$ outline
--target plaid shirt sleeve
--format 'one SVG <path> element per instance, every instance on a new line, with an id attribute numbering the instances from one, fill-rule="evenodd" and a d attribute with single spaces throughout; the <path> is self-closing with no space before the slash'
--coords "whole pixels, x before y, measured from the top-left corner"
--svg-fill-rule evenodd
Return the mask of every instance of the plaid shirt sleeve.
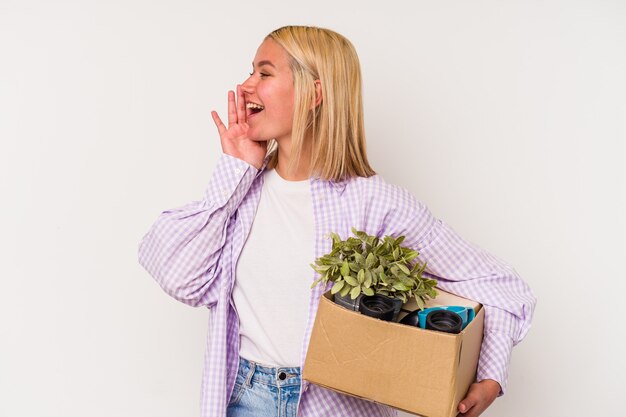
<path id="1" fill-rule="evenodd" d="M 190 306 L 209 306 L 215 303 L 219 287 L 214 281 L 220 276 L 217 272 L 222 249 L 226 239 L 226 229 L 229 218 L 241 203 L 252 183 L 258 170 L 240 159 L 223 154 L 216 167 L 210 180 L 203 200 L 192 202 L 181 207 L 162 212 L 140 243 L 138 252 L 139 262 L 154 278 L 168 295 Z"/>

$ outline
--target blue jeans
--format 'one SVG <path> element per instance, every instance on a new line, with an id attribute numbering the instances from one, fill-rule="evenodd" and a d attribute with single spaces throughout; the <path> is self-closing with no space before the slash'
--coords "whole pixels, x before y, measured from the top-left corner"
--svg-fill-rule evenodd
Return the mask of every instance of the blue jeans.
<path id="1" fill-rule="evenodd" d="M 234 388 L 227 410 L 227 417 L 255 417 L 259 416 L 296 417 L 301 382 L 300 377 L 300 367 L 271 368 L 262 366 L 240 357 L 239 367 Z"/>

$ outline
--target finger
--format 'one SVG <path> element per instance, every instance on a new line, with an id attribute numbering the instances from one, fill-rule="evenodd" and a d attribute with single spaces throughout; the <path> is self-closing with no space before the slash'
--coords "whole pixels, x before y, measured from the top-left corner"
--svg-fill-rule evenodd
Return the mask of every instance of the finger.
<path id="1" fill-rule="evenodd" d="M 479 417 L 485 409 L 485 408 L 478 405 L 475 405 L 469 409 L 464 413 L 460 414 L 458 414 L 458 417 Z"/>
<path id="2" fill-rule="evenodd" d="M 246 104 L 245 99 L 241 85 L 237 85 L 237 105 L 238 121 L 241 122 L 245 122 L 247 121 L 246 112 Z"/>
<path id="3" fill-rule="evenodd" d="M 212 111 L 211 114 L 214 122 L 218 130 L 220 136 L 222 136 L 225 131 L 227 130 L 219 116 L 216 111 Z"/>
<path id="4" fill-rule="evenodd" d="M 228 126 L 230 127 L 234 124 L 238 123 L 237 114 L 235 103 L 235 94 L 233 91 L 229 90 L 228 95 Z"/>
<path id="5" fill-rule="evenodd" d="M 475 398 L 469 396 L 460 402 L 460 403 L 458 407 L 458 411 L 461 413 L 467 413 L 471 408 L 475 406 L 476 402 Z"/>

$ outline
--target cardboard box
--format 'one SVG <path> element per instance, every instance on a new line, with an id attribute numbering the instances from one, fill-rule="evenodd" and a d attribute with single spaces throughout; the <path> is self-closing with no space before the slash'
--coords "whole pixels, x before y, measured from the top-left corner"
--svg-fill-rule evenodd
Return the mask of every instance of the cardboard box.
<path id="1" fill-rule="evenodd" d="M 321 297 L 303 370 L 303 378 L 312 383 L 347 394 L 394 407 L 400 410 L 428 417 L 456 417 L 458 404 L 463 399 L 475 377 L 483 332 L 484 311 L 478 303 L 439 290 L 440 296 L 428 303 L 428 306 L 449 305 L 472 306 L 476 312 L 476 318 L 459 334 L 449 334 L 375 319 L 339 306 L 332 301 L 333 296 L 328 292 Z M 416 304 L 409 302 L 402 309 L 411 311 L 417 309 Z"/>

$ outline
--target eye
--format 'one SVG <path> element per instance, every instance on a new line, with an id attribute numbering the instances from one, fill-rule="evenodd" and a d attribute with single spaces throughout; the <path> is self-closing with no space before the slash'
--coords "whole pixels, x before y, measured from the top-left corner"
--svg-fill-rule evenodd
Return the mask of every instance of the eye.
<path id="1" fill-rule="evenodd" d="M 259 76 L 260 78 L 264 78 L 270 76 L 270 74 L 268 73 L 263 72 L 259 72 Z M 256 72 L 253 72 L 249 73 L 249 76 L 253 76 L 255 73 Z"/>

